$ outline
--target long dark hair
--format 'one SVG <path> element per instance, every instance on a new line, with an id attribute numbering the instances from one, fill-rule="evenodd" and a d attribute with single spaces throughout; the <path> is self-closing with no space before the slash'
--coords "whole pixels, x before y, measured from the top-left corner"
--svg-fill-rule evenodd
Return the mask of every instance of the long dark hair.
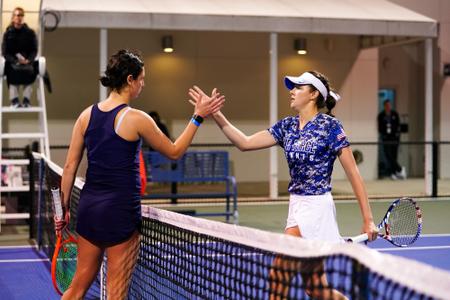
<path id="1" fill-rule="evenodd" d="M 100 78 L 100 81 L 103 86 L 107 87 L 111 90 L 116 91 L 120 93 L 121 89 L 127 84 L 127 79 L 130 74 L 133 79 L 138 79 L 137 78 L 142 71 L 144 66 L 143 61 L 139 52 L 125 49 L 123 49 L 118 51 L 110 57 L 105 73 L 105 75 Z"/>
<path id="2" fill-rule="evenodd" d="M 330 85 L 329 81 L 327 77 L 321 73 L 313 70 L 314 71 L 308 71 L 308 73 L 310 73 L 319 79 L 325 86 L 328 94 L 327 99 L 324 99 L 323 95 L 320 92 L 317 99 L 316 104 L 319 109 L 325 108 L 325 106 L 327 110 L 326 113 L 331 116 L 335 116 L 332 113 L 332 109 L 334 108 L 336 104 L 336 100 L 330 95 L 330 92 L 335 90 L 330 86 Z M 316 90 L 317 90 L 314 86 L 310 85 L 311 89 Z"/>

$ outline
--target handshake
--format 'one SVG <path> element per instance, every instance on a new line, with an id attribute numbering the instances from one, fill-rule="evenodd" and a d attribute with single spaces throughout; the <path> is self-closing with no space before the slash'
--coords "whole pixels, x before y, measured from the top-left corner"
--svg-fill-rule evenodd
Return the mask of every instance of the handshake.
<path id="1" fill-rule="evenodd" d="M 194 114 L 203 117 L 207 117 L 211 115 L 215 115 L 219 113 L 224 104 L 225 100 L 225 96 L 219 93 L 215 87 L 210 96 L 206 95 L 203 90 L 196 86 L 190 88 L 188 93 L 190 97 L 189 101 L 195 108 Z"/>

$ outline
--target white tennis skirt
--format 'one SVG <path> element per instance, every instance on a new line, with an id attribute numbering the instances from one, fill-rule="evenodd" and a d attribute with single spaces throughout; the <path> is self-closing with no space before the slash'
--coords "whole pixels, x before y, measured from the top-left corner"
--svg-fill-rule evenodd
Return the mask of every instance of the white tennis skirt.
<path id="1" fill-rule="evenodd" d="M 289 202 L 289 211 L 286 228 L 298 226 L 300 230 L 302 237 L 306 239 L 326 241 L 336 243 L 342 243 L 344 241 L 339 232 L 336 216 L 336 208 L 331 193 L 325 193 L 327 194 L 320 195 L 304 196 L 291 194 Z"/>

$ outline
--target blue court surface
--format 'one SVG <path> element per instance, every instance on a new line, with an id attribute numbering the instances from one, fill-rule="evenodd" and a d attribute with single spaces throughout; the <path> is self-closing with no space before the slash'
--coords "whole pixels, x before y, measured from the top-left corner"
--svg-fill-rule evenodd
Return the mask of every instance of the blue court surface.
<path id="1" fill-rule="evenodd" d="M 39 252 L 35 247 L 28 246 L 15 247 L 11 246 L 0 247 L 0 287 L 2 299 L 60 299 L 54 290 L 52 284 L 50 270 L 50 262 L 43 253 Z M 369 247 L 382 252 L 400 256 L 419 261 L 450 272 L 450 234 L 438 234 L 436 235 L 422 235 L 412 246 L 405 248 L 399 248 L 392 245 L 388 242 L 381 239 L 369 244 Z M 98 298 L 98 286 L 91 288 L 86 299 L 94 299 Z"/>
<path id="2" fill-rule="evenodd" d="M 367 245 L 371 248 L 382 252 L 400 256 L 422 262 L 445 270 L 450 271 L 450 234 L 431 234 L 429 235 L 423 235 L 411 246 L 403 248 L 397 247 L 382 239 L 378 239 L 374 242 Z"/>
<path id="3" fill-rule="evenodd" d="M 21 299 L 30 299 L 43 300 L 60 299 L 60 297 L 55 291 L 52 284 L 51 275 L 51 263 L 44 253 L 38 251 L 35 247 L 29 246 L 22 246 L 18 247 L 10 246 L 0 246 L 0 299 L 6 299 L 10 300 Z M 92 289 L 90 290 L 86 299 L 96 299 L 99 293 L 98 290 Z"/>

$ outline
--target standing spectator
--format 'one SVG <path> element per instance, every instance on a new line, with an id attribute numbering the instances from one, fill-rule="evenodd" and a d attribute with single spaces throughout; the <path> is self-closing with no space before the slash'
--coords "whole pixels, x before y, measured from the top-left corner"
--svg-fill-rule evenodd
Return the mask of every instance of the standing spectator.
<path id="1" fill-rule="evenodd" d="M 383 148 L 386 159 L 388 172 L 390 173 L 390 177 L 394 180 L 401 179 L 406 179 L 406 172 L 405 167 L 399 165 L 397 161 L 398 154 L 398 150 L 400 138 L 400 121 L 398 113 L 392 109 L 390 100 L 385 100 L 383 104 L 384 104 L 384 110 L 380 112 L 377 118 L 378 126 L 378 131 L 380 135 L 381 139 L 383 143 Z"/>
<path id="2" fill-rule="evenodd" d="M 37 52 L 37 41 L 35 32 L 27 26 L 24 20 L 25 13 L 23 8 L 17 6 L 13 11 L 11 23 L 7 28 L 3 36 L 2 53 L 6 60 L 5 71 L 9 88 L 9 95 L 12 107 L 29 107 L 32 90 L 32 85 L 36 78 L 37 74 L 33 65 Z M 19 100 L 19 86 L 24 86 L 23 95 L 22 105 Z"/>

